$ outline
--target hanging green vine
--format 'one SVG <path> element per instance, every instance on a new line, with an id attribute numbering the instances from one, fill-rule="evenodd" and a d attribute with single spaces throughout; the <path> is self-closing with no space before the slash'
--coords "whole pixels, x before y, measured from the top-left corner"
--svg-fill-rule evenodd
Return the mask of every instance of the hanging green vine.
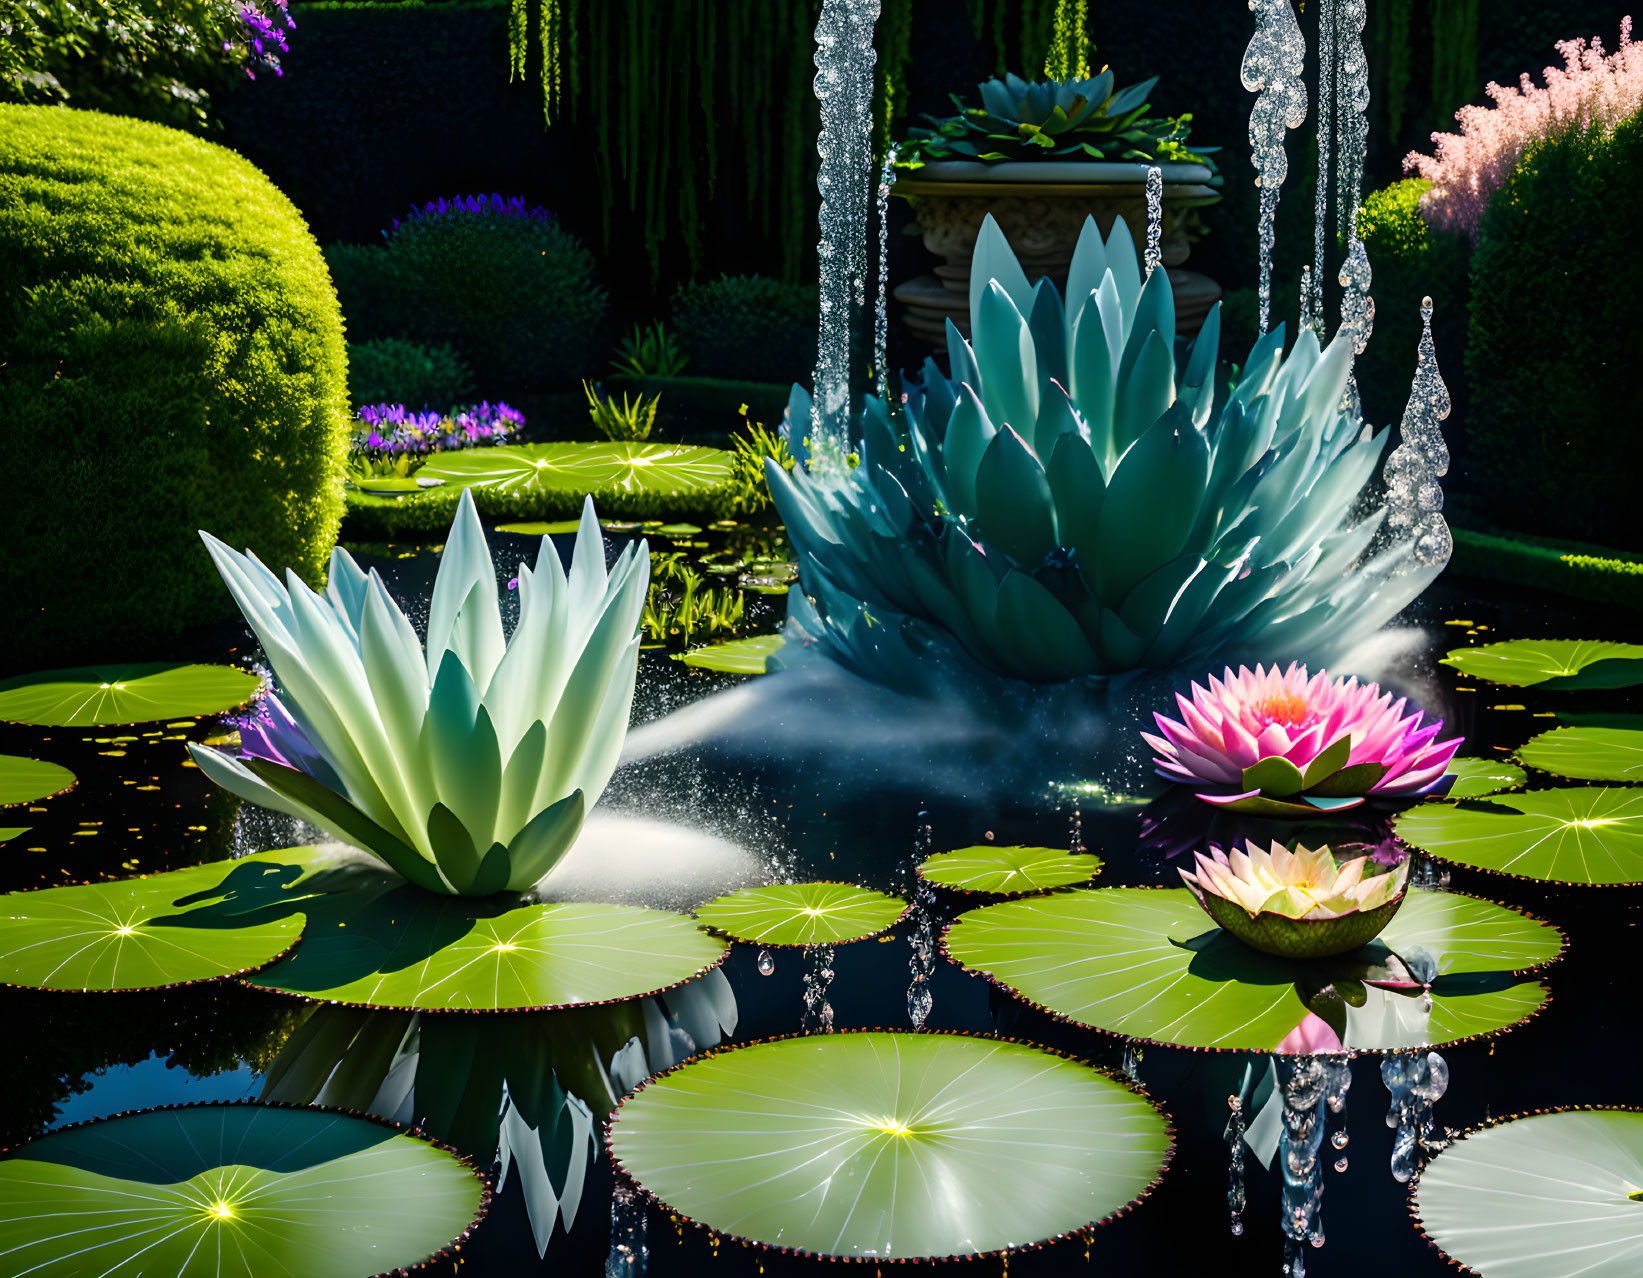
<path id="1" fill-rule="evenodd" d="M 1048 51 L 1044 63 L 1044 75 L 1049 79 L 1062 81 L 1087 78 L 1090 74 L 1088 29 L 1088 0 L 1056 0 Z"/>
<path id="2" fill-rule="evenodd" d="M 1388 137 L 1396 139 L 1401 133 L 1411 80 L 1410 33 L 1413 0 L 1385 0 L 1369 8 L 1372 21 L 1370 32 L 1371 46 L 1370 65 L 1382 69 L 1384 91 L 1379 95 L 1383 106 Z"/>
<path id="3" fill-rule="evenodd" d="M 1455 110 L 1479 92 L 1482 86 L 1478 83 L 1478 40 L 1479 0 L 1431 0 L 1432 52 L 1432 103 L 1437 120 L 1447 123 Z"/>

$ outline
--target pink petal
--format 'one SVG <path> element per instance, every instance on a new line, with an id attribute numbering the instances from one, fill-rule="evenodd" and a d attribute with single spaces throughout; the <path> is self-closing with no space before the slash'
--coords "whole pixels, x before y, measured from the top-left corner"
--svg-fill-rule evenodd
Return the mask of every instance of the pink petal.
<path id="1" fill-rule="evenodd" d="M 1279 1054 L 1297 1054 L 1310 1055 L 1343 1051 L 1343 1046 L 1337 1034 L 1321 1017 L 1309 1012 L 1300 1023 L 1273 1050 Z"/>

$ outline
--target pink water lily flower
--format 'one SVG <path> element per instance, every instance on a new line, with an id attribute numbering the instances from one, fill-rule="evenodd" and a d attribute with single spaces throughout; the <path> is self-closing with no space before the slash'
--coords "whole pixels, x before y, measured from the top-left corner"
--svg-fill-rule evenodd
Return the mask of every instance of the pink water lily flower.
<path id="1" fill-rule="evenodd" d="M 1177 693 L 1180 720 L 1154 714 L 1161 735 L 1141 734 L 1155 752 L 1159 775 L 1195 788 L 1203 801 L 1240 811 L 1271 815 L 1307 815 L 1359 805 L 1366 796 L 1410 798 L 1436 789 L 1463 739 L 1436 740 L 1443 721 L 1425 723 L 1423 711 L 1407 709 L 1407 701 L 1354 678 L 1331 679 L 1325 670 L 1312 675 L 1297 662 L 1281 673 L 1277 667 L 1226 669 L 1221 679 L 1209 676 L 1207 689 L 1194 682 L 1190 699 Z"/>

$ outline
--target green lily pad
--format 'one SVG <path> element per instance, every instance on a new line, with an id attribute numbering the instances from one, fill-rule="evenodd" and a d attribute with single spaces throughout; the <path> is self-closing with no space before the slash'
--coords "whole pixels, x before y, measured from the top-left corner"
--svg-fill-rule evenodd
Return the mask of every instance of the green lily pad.
<path id="1" fill-rule="evenodd" d="M 1517 756 L 1526 765 L 1557 775 L 1579 779 L 1630 782 L 1643 782 L 1643 730 L 1597 727 L 1567 727 L 1553 729 L 1532 739 L 1521 748 Z"/>
<path id="2" fill-rule="evenodd" d="M 262 684 L 258 676 L 240 668 L 223 665 L 152 663 L 111 665 L 40 672 L 0 682 L 0 719 L 42 726 L 83 727 L 191 718 L 226 712 L 243 706 L 257 694 Z"/>
<path id="3" fill-rule="evenodd" d="M 1558 710 L 1555 717 L 1563 724 L 1570 726 L 1615 728 L 1619 729 L 1643 731 L 1643 714 L 1616 712 L 1579 712 Z"/>
<path id="4" fill-rule="evenodd" d="M 738 940 L 763 945 L 791 946 L 844 944 L 882 932 L 900 920 L 910 907 L 906 899 L 845 883 L 817 882 L 741 889 L 712 900 L 696 909 L 697 922 Z"/>
<path id="5" fill-rule="evenodd" d="M 0 983 L 48 989 L 84 991 L 152 989 L 241 974 L 269 964 L 294 946 L 304 930 L 304 914 L 288 908 L 271 910 L 236 898 L 236 889 L 248 889 L 262 871 L 242 862 L 220 862 L 133 879 L 44 889 L 0 895 Z"/>
<path id="6" fill-rule="evenodd" d="M 581 523 L 577 520 L 562 520 L 558 521 L 535 521 L 501 524 L 497 525 L 497 531 L 507 533 L 530 536 L 539 536 L 573 534 L 578 531 Z"/>
<path id="7" fill-rule="evenodd" d="M 1423 804 L 1397 816 L 1394 826 L 1397 836 L 1441 859 L 1487 871 L 1533 879 L 1584 885 L 1643 884 L 1643 790 L 1588 786 L 1528 792 L 1460 803 L 1436 802 Z"/>
<path id="8" fill-rule="evenodd" d="M 767 658 L 783 646 L 783 637 L 777 634 L 728 641 L 695 649 L 676 657 L 689 666 L 725 673 L 753 675 L 765 673 Z"/>
<path id="9" fill-rule="evenodd" d="M 661 525 L 654 530 L 660 535 L 672 538 L 688 538 L 698 536 L 702 531 L 701 527 L 688 523 L 674 523 Z"/>
<path id="10" fill-rule="evenodd" d="M 1602 641 L 1555 640 L 1512 640 L 1450 651 L 1441 661 L 1464 674 L 1511 686 L 1533 686 L 1548 689 L 1611 689 L 1643 684 L 1643 645 Z"/>
<path id="11" fill-rule="evenodd" d="M 56 764 L 20 756 L 0 755 L 0 807 L 32 802 L 64 793 L 76 784 L 77 779 L 71 771 Z"/>
<path id="12" fill-rule="evenodd" d="M 808 1254 L 887 1261 L 984 1255 L 1033 1246 L 1117 1215 L 1151 1190 L 1171 1155 L 1172 1139 L 1164 1118 L 1145 1097 L 1083 1064 L 1025 1044 L 967 1035 L 849 1032 L 772 1041 L 700 1057 L 644 1085 L 617 1110 L 609 1140 L 613 1160 L 667 1208 L 724 1235 Z"/>
<path id="13" fill-rule="evenodd" d="M 456 487 L 481 487 L 512 494 L 570 492 L 577 496 L 612 491 L 675 497 L 708 493 L 730 482 L 736 473 L 732 454 L 724 450 L 698 446 L 629 442 L 506 445 L 440 454 L 428 462 L 419 474 L 442 479 Z"/>
<path id="14" fill-rule="evenodd" d="M 318 1278 L 355 1278 L 424 1264 L 464 1238 L 484 1212 L 488 1195 L 484 1180 L 448 1152 L 378 1120 L 312 1109 L 241 1104 L 213 1104 L 122 1115 L 49 1133 L 0 1162 L 0 1249 L 10 1273 L 48 1277 L 161 1275 L 189 1278 L 258 1278 L 278 1274 Z"/>
<path id="15" fill-rule="evenodd" d="M 1643 1252 L 1643 1114 L 1631 1110 L 1593 1109 L 1532 1114 L 1475 1132 L 1449 1145 L 1426 1166 L 1413 1192 L 1413 1212 L 1427 1239 L 1456 1264 L 1489 1278 L 1634 1278 Z"/>
<path id="16" fill-rule="evenodd" d="M 312 917 L 302 945 L 288 958 L 251 978 L 246 983 L 309 998 L 381 1008 L 451 1011 L 542 1010 L 634 998 L 672 988 L 719 965 L 729 949 L 685 916 L 636 907 L 608 904 L 548 904 L 514 908 L 455 897 L 439 897 L 403 883 L 329 896 L 306 907 Z"/>
<path id="17" fill-rule="evenodd" d="M 949 957 L 1062 1019 L 1134 1039 L 1212 1050 L 1273 1052 L 1310 1012 L 1322 1015 L 1332 1006 L 1346 1019 L 1336 1028 L 1346 1046 L 1369 1051 L 1435 1045 L 1502 1031 L 1536 1013 L 1547 998 L 1545 986 L 1516 976 L 1558 958 L 1564 941 L 1557 929 L 1506 907 L 1454 894 L 1410 889 L 1398 914 L 1373 943 L 1332 959 L 1282 959 L 1255 951 L 1217 928 L 1187 889 L 1108 888 L 1060 893 L 989 905 L 963 914 L 949 927 L 942 943 Z M 1426 1008 L 1418 980 L 1430 975 L 1431 1007 Z"/>
<path id="18" fill-rule="evenodd" d="M 1012 896 L 1087 883 L 1100 873 L 1103 863 L 1097 856 L 1060 849 L 986 844 L 933 854 L 916 868 L 920 876 L 937 885 L 959 891 Z"/>
<path id="19" fill-rule="evenodd" d="M 1526 775 L 1520 767 L 1502 760 L 1470 758 L 1454 758 L 1444 773 L 1453 779 L 1444 797 L 1456 799 L 1480 797 L 1518 788 L 1527 780 Z"/>
<path id="20" fill-rule="evenodd" d="M 0 829 L 0 843 L 4 843 L 25 833 L 32 827 L 4 827 Z"/>

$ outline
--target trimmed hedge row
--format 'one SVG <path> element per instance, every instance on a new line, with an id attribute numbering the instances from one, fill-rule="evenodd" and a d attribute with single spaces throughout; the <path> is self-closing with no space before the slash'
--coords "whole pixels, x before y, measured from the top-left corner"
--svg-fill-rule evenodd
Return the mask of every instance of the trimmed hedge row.
<path id="1" fill-rule="evenodd" d="M 231 615 L 234 607 L 196 534 L 202 528 L 317 583 L 338 529 L 348 413 L 342 320 L 323 258 L 298 211 L 255 167 L 232 152 L 163 126 L 64 108 L 0 106 L 0 422 L 0 441 L 9 465 L 0 596 L 7 600 L 8 631 L 0 664 L 19 666 L 80 656 L 139 655 L 192 623 Z"/>
<path id="2" fill-rule="evenodd" d="M 1471 436 L 1483 510 L 1490 519 L 1516 529 L 1636 549 L 1643 546 L 1643 521 L 1638 518 L 1638 494 L 1643 482 L 1643 380 L 1638 376 L 1639 305 L 1643 295 L 1643 259 L 1636 246 L 1637 210 L 1643 206 L 1643 117 L 1632 117 L 1609 135 L 1574 133 L 1532 147 L 1488 206 L 1472 265 L 1472 302 L 1465 364 L 1472 393 Z"/>
<path id="3" fill-rule="evenodd" d="M 1453 531 L 1455 547 L 1450 569 L 1460 575 L 1527 586 L 1603 604 L 1612 604 L 1643 612 L 1643 558 L 1612 553 L 1588 554 L 1579 548 L 1537 539 L 1501 536 L 1457 527 Z"/>

